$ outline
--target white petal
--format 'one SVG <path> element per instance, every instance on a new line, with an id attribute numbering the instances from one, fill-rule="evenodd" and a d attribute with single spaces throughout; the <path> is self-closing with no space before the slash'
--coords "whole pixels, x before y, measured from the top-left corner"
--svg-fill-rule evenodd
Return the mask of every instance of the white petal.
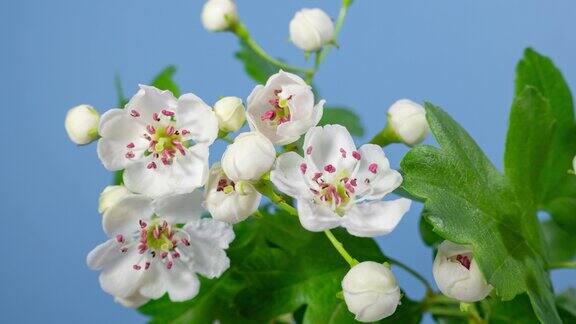
<path id="1" fill-rule="evenodd" d="M 390 168 L 390 164 L 381 147 L 373 144 L 364 144 L 359 150 L 361 157 L 360 164 L 356 175 L 358 186 L 356 189 L 356 194 L 365 198 L 378 200 L 390 193 L 400 186 L 402 182 L 402 177 L 399 172 Z M 369 170 L 372 164 L 376 165 L 375 173 Z"/>
<path id="2" fill-rule="evenodd" d="M 297 199 L 297 206 L 300 222 L 305 229 L 316 232 L 322 231 L 340 226 L 342 218 L 336 214 L 329 208 L 323 205 L 317 204 L 312 201 L 305 199 Z"/>
<path id="3" fill-rule="evenodd" d="M 185 193 L 190 192 L 204 184 L 206 180 L 208 171 L 208 147 L 203 144 L 198 144 L 186 149 L 186 155 L 175 158 L 172 165 L 166 166 L 159 163 L 157 169 L 147 169 L 148 160 L 141 161 L 130 166 L 125 170 L 124 177 L 125 186 L 132 191 L 144 194 L 154 198 L 170 194 Z"/>
<path id="4" fill-rule="evenodd" d="M 279 89 L 283 86 L 294 84 L 303 86 L 311 88 L 302 78 L 295 74 L 281 70 L 279 72 L 273 75 L 267 80 L 266 84 L 266 88 L 272 90 Z"/>
<path id="5" fill-rule="evenodd" d="M 204 209 L 202 206 L 203 198 L 203 194 L 198 190 L 196 190 L 191 193 L 172 195 L 165 196 L 155 199 L 153 203 L 155 213 L 160 217 L 165 219 L 172 224 L 182 224 L 194 219 L 199 219 L 201 216 Z"/>
<path id="6" fill-rule="evenodd" d="M 411 204 L 411 200 L 403 198 L 391 201 L 377 201 L 362 203 L 351 208 L 342 219 L 342 226 L 346 228 L 350 234 L 361 237 L 373 237 L 388 234 L 396 227 L 402 217 L 409 209 Z"/>
<path id="7" fill-rule="evenodd" d="M 125 110 L 129 113 L 132 110 L 136 110 L 141 115 L 134 119 L 143 125 L 151 124 L 154 121 L 153 116 L 154 112 L 160 114 L 163 109 L 175 110 L 177 106 L 176 99 L 170 91 L 166 90 L 161 90 L 152 86 L 140 85 L 140 90 L 130 100 L 126 106 Z"/>
<path id="8" fill-rule="evenodd" d="M 103 228 L 107 235 L 111 238 L 119 234 L 127 235 L 132 233 L 139 228 L 138 226 L 139 220 L 146 220 L 150 219 L 154 212 L 152 206 L 152 200 L 146 196 L 140 195 L 129 195 L 121 200 L 115 205 L 109 208 L 103 216 Z"/>
<path id="9" fill-rule="evenodd" d="M 210 107 L 201 99 L 193 94 L 189 93 L 181 96 L 178 100 L 178 108 L 176 111 L 176 118 L 179 129 L 187 129 L 190 133 L 190 137 L 197 143 L 204 143 L 208 145 L 212 144 L 217 137 L 218 133 L 218 121 L 216 116 Z"/>
<path id="10" fill-rule="evenodd" d="M 356 149 L 354 142 L 350 134 L 346 128 L 340 125 L 327 125 L 322 127 L 317 127 L 311 128 L 306 134 L 303 149 L 305 153 L 305 158 L 314 164 L 318 170 L 322 170 L 326 166 L 330 164 L 336 168 L 336 174 L 343 170 L 353 170 L 357 162 L 352 154 Z M 347 153 L 345 157 L 341 150 Z M 310 156 L 306 153 L 310 151 Z"/>
<path id="11" fill-rule="evenodd" d="M 135 293 L 135 294 L 131 296 L 126 298 L 120 297 L 115 297 L 114 301 L 120 304 L 125 307 L 132 308 L 138 308 L 143 305 L 147 303 L 150 299 L 139 294 L 140 293 Z"/>
<path id="12" fill-rule="evenodd" d="M 165 268 L 165 263 L 154 260 L 157 262 L 151 262 L 150 267 L 145 270 L 143 269 L 139 271 L 145 271 L 145 276 L 142 281 L 141 285 L 139 289 L 139 294 L 148 298 L 157 299 L 163 296 L 166 292 L 166 288 L 167 284 L 165 278 L 165 271 L 170 271 Z"/>
<path id="13" fill-rule="evenodd" d="M 99 270 L 103 268 L 107 264 L 114 261 L 121 255 L 119 251 L 119 247 L 118 243 L 115 239 L 111 239 L 99 245 L 90 252 L 87 257 L 87 265 L 93 270 Z"/>
<path id="14" fill-rule="evenodd" d="M 200 282 L 195 274 L 181 262 L 176 262 L 172 269 L 164 271 L 165 282 L 166 290 L 171 301 L 180 302 L 191 299 L 198 294 L 200 287 Z"/>
<path id="15" fill-rule="evenodd" d="M 311 193 L 308 186 L 306 185 L 303 174 L 301 170 L 301 165 L 305 163 L 303 158 L 295 152 L 289 152 L 281 154 L 276 160 L 275 164 L 270 174 L 270 179 L 280 191 L 293 197 L 298 197 L 311 198 Z M 309 170 L 306 166 L 306 174 L 312 174 L 315 172 L 313 169 Z"/>
<path id="16" fill-rule="evenodd" d="M 234 233 L 231 228 L 227 223 L 205 218 L 187 223 L 183 228 L 191 237 L 189 250 L 182 248 L 183 253 L 188 253 L 192 252 L 192 257 L 191 268 L 195 271 L 209 278 L 219 277 L 230 266 L 230 261 L 226 255 L 224 249 L 228 248 L 229 244 L 234 238 Z"/>
<path id="17" fill-rule="evenodd" d="M 134 247 L 125 254 L 115 260 L 115 262 L 108 264 L 104 267 L 99 277 L 100 282 L 102 289 L 112 295 L 124 298 L 128 298 L 138 291 L 146 271 L 133 269 L 133 265 L 139 263 L 141 256 Z"/>

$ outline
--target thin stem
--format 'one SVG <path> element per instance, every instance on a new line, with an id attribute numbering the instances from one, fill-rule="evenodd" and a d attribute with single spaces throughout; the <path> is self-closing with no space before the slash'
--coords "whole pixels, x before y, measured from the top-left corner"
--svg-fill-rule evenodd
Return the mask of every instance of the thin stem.
<path id="1" fill-rule="evenodd" d="M 554 263 L 550 263 L 548 268 L 552 270 L 555 269 L 576 269 L 576 262 L 552 262 Z"/>
<path id="2" fill-rule="evenodd" d="M 291 215 L 296 216 L 298 215 L 297 210 L 285 201 L 283 197 L 279 195 L 275 192 L 271 182 L 267 179 L 263 179 L 255 184 L 255 188 L 263 195 L 270 199 L 271 203 L 272 202 L 285 211 Z"/>
<path id="3" fill-rule="evenodd" d="M 432 307 L 427 309 L 426 310 L 426 311 L 434 315 L 443 315 L 447 316 L 464 317 L 468 317 L 468 315 L 467 314 L 456 309 L 449 309 L 438 307 Z"/>
<path id="4" fill-rule="evenodd" d="M 346 250 L 343 245 L 333 234 L 330 230 L 325 230 L 324 233 L 335 248 L 351 267 L 352 267 L 358 264 L 359 262 L 350 255 Z"/>
<path id="5" fill-rule="evenodd" d="M 409 273 L 422 283 L 426 288 L 429 291 L 433 291 L 433 289 L 429 282 L 428 282 L 426 278 L 425 278 L 416 271 L 400 261 L 397 260 L 389 257 L 387 257 L 390 263 L 394 264 L 405 270 L 405 271 Z"/>
<path id="6" fill-rule="evenodd" d="M 354 0 L 343 0 L 341 6 L 338 17 L 336 21 L 334 32 L 333 41 L 337 45 L 337 40 L 340 32 L 342 28 L 349 8 L 353 1 Z M 318 67 L 322 63 L 331 50 L 333 46 L 326 46 L 321 52 L 318 59 Z"/>
<path id="7" fill-rule="evenodd" d="M 250 36 L 249 32 L 245 26 L 240 22 L 235 22 L 231 27 L 231 31 L 240 39 L 252 50 L 259 56 L 263 59 L 280 68 L 288 71 L 306 74 L 310 73 L 313 70 L 294 66 L 293 66 L 275 58 L 270 55 Z"/>

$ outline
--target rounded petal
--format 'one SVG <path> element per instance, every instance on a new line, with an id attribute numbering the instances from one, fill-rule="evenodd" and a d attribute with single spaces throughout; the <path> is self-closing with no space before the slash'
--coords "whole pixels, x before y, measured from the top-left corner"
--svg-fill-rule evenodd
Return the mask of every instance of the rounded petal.
<path id="1" fill-rule="evenodd" d="M 358 204 L 350 209 L 342 219 L 342 226 L 346 228 L 350 234 L 361 237 L 372 237 L 389 234 L 394 229 L 401 219 L 404 214 L 409 210 L 411 204 L 411 200 L 403 198 L 391 201 L 375 201 Z"/>
<path id="2" fill-rule="evenodd" d="M 284 193 L 293 197 L 311 198 L 311 193 L 304 179 L 302 165 L 305 164 L 305 160 L 301 156 L 294 152 L 282 153 L 277 159 L 270 174 L 270 179 L 279 190 Z M 314 170 L 307 170 L 306 166 L 306 173 L 310 172 L 314 172 Z"/>
<path id="3" fill-rule="evenodd" d="M 115 259 L 115 261 L 105 265 L 99 277 L 99 279 L 102 289 L 108 293 L 123 298 L 128 298 L 136 293 L 140 286 L 145 275 L 145 271 L 134 270 L 133 266 L 139 262 L 141 258 L 141 256 L 135 248 L 120 257 Z"/>
<path id="4" fill-rule="evenodd" d="M 97 150 L 98 156 L 107 170 L 114 171 L 122 169 L 138 160 L 138 158 L 132 159 L 126 158 L 126 153 L 131 150 L 137 157 L 141 156 L 146 148 L 147 143 L 145 139 L 141 136 L 145 131 L 144 127 L 136 121 L 123 110 L 119 109 L 112 109 L 103 114 L 99 126 L 99 133 L 102 138 L 98 142 Z M 129 150 L 126 145 L 134 143 L 134 148 Z"/>
<path id="5" fill-rule="evenodd" d="M 203 143 L 208 145 L 212 144 L 217 137 L 218 133 L 218 120 L 211 108 L 198 97 L 193 94 L 189 93 L 181 96 L 178 100 L 178 108 L 176 111 L 176 116 L 177 124 L 179 129 L 187 129 L 190 133 L 190 138 L 197 143 Z"/>
<path id="6" fill-rule="evenodd" d="M 203 144 L 198 144 L 186 149 L 186 155 L 174 159 L 173 164 L 168 166 L 160 165 L 155 169 L 147 169 L 148 160 L 144 160 L 128 167 L 124 173 L 124 182 L 126 187 L 132 191 L 144 194 L 154 198 L 166 195 L 184 193 L 190 192 L 204 184 L 206 180 L 208 171 L 208 146 Z"/>
<path id="7" fill-rule="evenodd" d="M 232 144 L 228 145 L 222 157 L 222 167 L 227 177 L 235 181 L 243 180 L 248 181 L 254 181 L 259 180 L 261 176 L 270 170 L 276 158 L 276 151 L 273 145 L 268 139 L 258 132 L 246 132 L 237 136 Z"/>
<path id="8" fill-rule="evenodd" d="M 175 110 L 177 103 L 176 99 L 170 91 L 166 90 L 161 90 L 152 86 L 140 85 L 140 90 L 129 101 L 124 110 L 129 114 L 133 109 L 139 113 L 139 117 L 133 118 L 144 126 L 154 121 L 153 116 L 154 113 L 159 113 L 164 109 Z"/>
<path id="9" fill-rule="evenodd" d="M 316 169 L 321 170 L 326 166 L 330 164 L 335 167 L 336 171 L 334 174 L 338 174 L 342 170 L 353 170 L 357 162 L 352 153 L 357 149 L 350 134 L 346 128 L 340 125 L 327 125 L 322 127 L 320 126 L 312 128 L 306 133 L 303 148 L 306 160 L 314 164 Z"/>
<path id="10" fill-rule="evenodd" d="M 191 299 L 198 294 L 200 287 L 200 283 L 196 275 L 187 267 L 182 263 L 178 262 L 174 264 L 173 268 L 168 271 L 164 271 L 165 283 L 166 291 L 171 301 L 180 302 Z"/>
<path id="11" fill-rule="evenodd" d="M 154 200 L 153 205 L 155 213 L 160 217 L 165 219 L 172 224 L 183 224 L 191 220 L 198 219 L 202 216 L 204 209 L 202 206 L 203 200 L 203 196 L 202 192 L 196 190 L 191 193 L 180 194 L 163 196 Z"/>
<path id="12" fill-rule="evenodd" d="M 146 196 L 133 194 L 128 196 L 127 196 L 106 211 L 103 216 L 103 226 L 104 230 L 109 237 L 113 237 L 119 234 L 130 234 L 139 228 L 138 224 L 140 220 L 147 220 L 151 218 L 154 213 L 152 206 L 152 200 Z"/>
<path id="13" fill-rule="evenodd" d="M 310 200 L 304 199 L 298 199 L 297 202 L 298 215 L 301 223 L 304 228 L 310 231 L 317 232 L 322 231 L 340 226 L 342 221 L 342 218 L 336 214 L 329 208 L 323 205 L 317 204 Z"/>
<path id="14" fill-rule="evenodd" d="M 115 239 L 111 239 L 99 245 L 90 252 L 87 257 L 87 264 L 90 269 L 95 270 L 99 270 L 103 268 L 107 264 L 113 261 L 120 256 L 118 244 Z"/>
<path id="15" fill-rule="evenodd" d="M 135 294 L 131 296 L 126 298 L 120 297 L 115 297 L 114 301 L 125 307 L 132 308 L 138 308 L 142 306 L 147 303 L 150 299 L 139 294 L 140 293 L 135 293 Z"/>
<path id="16" fill-rule="evenodd" d="M 230 262 L 224 250 L 228 248 L 229 244 L 234 238 L 234 232 L 229 224 L 211 219 L 203 219 L 193 221 L 186 224 L 183 229 L 190 235 L 190 251 L 182 249 L 183 253 L 191 253 L 191 257 L 190 268 L 208 278 L 218 277 L 229 267 Z"/>
<path id="17" fill-rule="evenodd" d="M 381 199 L 386 195 L 390 193 L 400 186 L 402 182 L 402 177 L 399 172 L 390 168 L 389 162 L 380 146 L 372 144 L 365 144 L 358 149 L 361 156 L 360 163 L 355 177 L 358 179 L 357 195 L 364 198 L 377 200 Z"/>

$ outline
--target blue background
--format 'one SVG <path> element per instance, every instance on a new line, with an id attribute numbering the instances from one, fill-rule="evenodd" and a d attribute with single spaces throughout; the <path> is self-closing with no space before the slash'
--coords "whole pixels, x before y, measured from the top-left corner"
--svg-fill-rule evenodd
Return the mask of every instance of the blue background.
<path id="1" fill-rule="evenodd" d="M 94 146 L 77 148 L 67 140 L 63 125 L 66 109 L 81 103 L 90 103 L 102 112 L 117 104 L 112 80 L 117 71 L 122 77 L 127 95 L 131 96 L 139 83 L 146 83 L 168 63 L 180 67 L 176 79 L 184 92 L 195 92 L 209 103 L 224 95 L 247 96 L 255 84 L 245 76 L 241 65 L 232 57 L 238 43 L 231 34 L 210 34 L 202 29 L 199 18 L 202 0 L 106 0 L 92 1 L 66 0 L 2 1 L 0 8 L 0 78 L 2 122 L 0 133 L 2 144 L 0 199 L 2 206 L 0 246 L 4 255 L 0 269 L 0 321 L 5 322 L 142 322 L 146 319 L 136 312 L 117 305 L 99 287 L 96 274 L 85 266 L 85 254 L 104 239 L 97 207 L 98 194 L 112 179 L 97 159 Z M 555 59 L 572 88 L 576 90 L 576 2 L 568 0 L 399 1 L 357 1 L 351 9 L 339 41 L 341 48 L 331 53 L 315 79 L 329 105 L 347 105 L 360 114 L 367 128 L 366 140 L 384 126 L 386 108 L 397 99 L 406 97 L 419 101 L 428 100 L 443 107 L 468 130 L 497 166 L 501 168 L 508 112 L 513 92 L 514 66 L 527 45 Z M 295 11 L 301 7 L 319 6 L 336 18 L 339 1 L 257 1 L 239 0 L 239 9 L 243 20 L 258 41 L 271 53 L 304 65 L 303 54 L 288 42 L 288 23 Z M 378 240 L 386 253 L 408 263 L 431 279 L 431 257 L 418 236 L 417 223 L 421 206 L 416 205 L 392 234 Z M 421 296 L 423 290 L 414 279 L 398 271 L 399 281 L 411 296 Z M 574 274 L 558 270 L 553 277 L 558 289 L 574 284 Z M 406 149 L 398 144 L 385 150 L 396 167 Z M 218 159 L 221 146 L 211 158 Z"/>

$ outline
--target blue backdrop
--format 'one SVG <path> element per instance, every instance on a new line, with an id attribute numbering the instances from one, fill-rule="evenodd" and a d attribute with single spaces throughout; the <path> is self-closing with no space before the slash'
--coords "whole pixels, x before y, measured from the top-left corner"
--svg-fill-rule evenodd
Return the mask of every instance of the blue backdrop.
<path id="1" fill-rule="evenodd" d="M 0 86 L 3 117 L 0 132 L 2 144 L 0 199 L 2 203 L 0 243 L 4 257 L 0 269 L 0 316 L 2 322 L 53 322 L 116 323 L 143 322 L 145 317 L 114 303 L 99 287 L 97 275 L 85 266 L 86 253 L 104 239 L 97 207 L 98 192 L 112 179 L 96 158 L 95 146 L 77 148 L 68 141 L 63 126 L 63 119 L 68 108 L 81 103 L 90 103 L 102 112 L 116 105 L 113 79 L 116 71 L 122 76 L 127 94 L 133 95 L 138 83 L 146 83 L 167 64 L 175 64 L 180 68 L 176 78 L 183 91 L 196 93 L 210 103 L 224 95 L 247 96 L 255 84 L 245 76 L 241 65 L 232 57 L 238 43 L 231 34 L 210 34 L 202 29 L 199 18 L 202 0 L 109 0 L 89 1 L 67 0 L 20 0 L 3 2 L 0 6 Z M 398 1 L 355 1 L 340 38 L 341 49 L 331 53 L 317 77 L 317 83 L 329 105 L 344 105 L 353 108 L 363 119 L 368 131 L 364 140 L 375 134 L 385 124 L 385 110 L 395 100 L 404 97 L 419 101 L 428 100 L 443 107 L 468 130 L 497 166 L 501 167 L 509 107 L 512 101 L 514 68 L 525 47 L 530 46 L 553 58 L 568 80 L 572 89 L 576 89 L 576 2 L 570 0 Z M 240 15 L 257 40 L 271 53 L 297 63 L 305 63 L 301 52 L 288 42 L 288 23 L 295 11 L 301 7 L 320 6 L 335 18 L 339 5 L 338 1 L 257 1 L 239 0 Z M 431 257 L 418 236 L 417 225 L 421 206 L 415 205 L 393 234 L 378 240 L 386 253 L 411 265 L 431 279 Z M 410 295 L 421 296 L 423 290 L 416 281 L 404 273 L 398 272 L 400 282 Z M 575 282 L 573 273 L 558 271 L 553 275 L 556 288 L 561 289 Z M 397 145 L 386 150 L 394 166 L 398 165 L 406 149 Z M 219 157 L 221 146 L 211 159 Z"/>

